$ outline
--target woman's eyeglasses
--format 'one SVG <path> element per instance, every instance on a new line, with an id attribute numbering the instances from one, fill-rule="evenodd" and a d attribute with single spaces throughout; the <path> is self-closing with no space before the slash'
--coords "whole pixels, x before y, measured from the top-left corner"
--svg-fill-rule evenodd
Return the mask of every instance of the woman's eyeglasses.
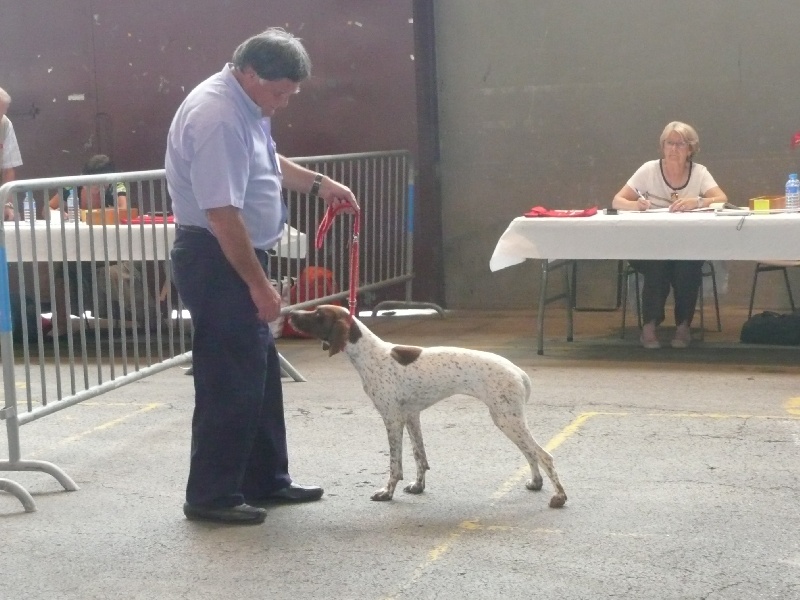
<path id="1" fill-rule="evenodd" d="M 679 149 L 684 149 L 688 147 L 689 145 L 687 142 L 683 141 L 677 141 L 667 140 L 664 142 L 665 146 L 670 146 Z"/>

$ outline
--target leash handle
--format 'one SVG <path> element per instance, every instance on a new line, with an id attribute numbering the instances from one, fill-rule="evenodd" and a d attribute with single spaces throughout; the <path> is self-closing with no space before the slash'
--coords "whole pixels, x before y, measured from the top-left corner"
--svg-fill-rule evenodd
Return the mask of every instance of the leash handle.
<path id="1" fill-rule="evenodd" d="M 349 296 L 348 300 L 350 317 L 354 317 L 356 313 L 357 295 L 357 291 L 359 279 L 359 245 L 360 223 L 360 210 L 356 209 L 353 215 L 353 234 L 350 248 L 349 261 L 350 270 L 349 287 Z M 325 213 L 316 233 L 315 244 L 316 248 L 320 249 L 324 243 L 324 239 L 328 231 L 332 226 L 336 216 L 341 212 L 351 209 L 350 205 L 342 204 L 337 205 L 329 205 Z"/>

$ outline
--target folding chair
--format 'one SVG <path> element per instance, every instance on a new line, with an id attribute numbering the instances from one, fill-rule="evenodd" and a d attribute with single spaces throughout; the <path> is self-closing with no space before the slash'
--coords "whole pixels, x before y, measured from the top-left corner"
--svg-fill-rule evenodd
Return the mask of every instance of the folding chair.
<path id="1" fill-rule="evenodd" d="M 748 320 L 752 315 L 757 283 L 759 273 L 778 271 L 782 272 L 792 312 L 796 311 L 787 269 L 800 266 L 800 261 L 767 261 L 765 262 L 757 262 L 755 266 L 748 313 Z"/>
<path id="2" fill-rule="evenodd" d="M 622 321 L 620 338 L 624 339 L 625 335 L 627 306 L 629 282 L 630 277 L 633 276 L 636 301 L 638 327 L 642 328 L 641 304 L 639 282 L 639 274 L 630 264 L 626 264 L 622 277 Z M 712 284 L 717 326 L 717 331 L 721 331 L 721 322 L 715 269 L 713 263 L 706 261 L 703 265 L 702 275 L 703 279 L 710 276 Z M 702 292 L 702 281 L 699 295 L 701 340 L 703 338 L 705 330 L 704 317 L 704 295 Z"/>

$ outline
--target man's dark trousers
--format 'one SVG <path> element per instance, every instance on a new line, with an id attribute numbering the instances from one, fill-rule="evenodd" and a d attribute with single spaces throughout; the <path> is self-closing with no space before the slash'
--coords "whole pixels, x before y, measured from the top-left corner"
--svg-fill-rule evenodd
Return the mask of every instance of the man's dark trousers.
<path id="1" fill-rule="evenodd" d="M 215 237 L 207 231 L 178 227 L 171 255 L 174 278 L 181 300 L 190 312 L 194 331 L 192 344 L 195 391 L 195 408 L 193 418 L 190 468 L 185 501 L 196 506 L 229 507 L 263 497 L 290 484 L 279 359 L 269 327 L 257 320 L 257 311 L 246 285 L 226 259 Z M 256 251 L 260 261 L 267 270 L 268 258 L 265 252 Z"/>

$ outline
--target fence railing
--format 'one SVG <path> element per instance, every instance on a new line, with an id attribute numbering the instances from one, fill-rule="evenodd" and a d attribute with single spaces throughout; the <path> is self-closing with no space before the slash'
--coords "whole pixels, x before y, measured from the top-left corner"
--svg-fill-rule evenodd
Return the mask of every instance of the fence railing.
<path id="1" fill-rule="evenodd" d="M 9 459 L 0 461 L 0 471 L 42 471 L 56 478 L 66 490 L 77 490 L 75 482 L 54 463 L 21 458 L 19 427 L 121 386 L 191 360 L 191 323 L 172 284 L 169 254 L 174 234 L 164 170 L 135 172 L 13 181 L 0 187 L 0 206 L 10 202 L 17 207 L 15 218 L 0 224 L 0 354 L 2 358 L 4 401 L 0 416 L 6 423 Z M 360 269 L 359 293 L 399 285 L 404 302 L 411 302 L 414 168 L 408 151 L 394 151 L 298 158 L 294 161 L 350 186 L 361 204 Z M 285 195 L 289 218 L 282 241 L 271 251 L 270 276 L 285 292 L 284 314 L 293 309 L 347 298 L 349 291 L 349 254 L 353 217 L 338 218 L 318 250 L 313 239 L 325 212 L 322 201 L 291 191 Z M 118 201 L 121 188 L 124 183 L 128 202 L 126 209 L 93 212 L 83 222 L 49 209 L 51 198 L 59 199 L 65 188 L 108 188 Z M 34 500 L 23 486 L 8 479 L 0 479 L 0 489 L 18 497 L 26 510 L 35 510 Z M 322 269 L 330 277 L 315 280 L 313 289 L 303 285 L 311 268 Z M 26 217 L 21 209 L 27 195 L 35 201 L 37 209 Z M 283 371 L 298 380 L 303 379 L 292 365 L 282 359 Z"/>

